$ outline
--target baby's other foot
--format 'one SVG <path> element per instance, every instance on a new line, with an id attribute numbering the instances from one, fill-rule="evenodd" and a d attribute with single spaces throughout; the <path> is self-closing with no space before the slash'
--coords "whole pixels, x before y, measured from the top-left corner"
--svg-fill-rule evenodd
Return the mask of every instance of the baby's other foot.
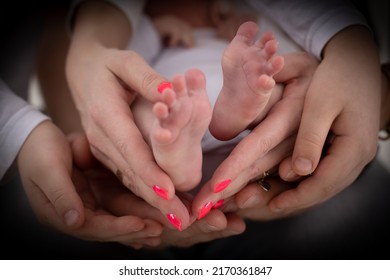
<path id="1" fill-rule="evenodd" d="M 217 138 L 223 140 L 227 140 L 233 138 L 252 124 L 263 111 L 267 104 L 275 84 L 273 76 L 281 70 L 284 64 L 283 57 L 276 55 L 277 49 L 277 43 L 272 32 L 267 32 L 262 35 L 260 39 L 254 42 L 258 27 L 256 23 L 252 22 L 246 22 L 240 26 L 235 37 L 226 49 L 222 58 L 223 80 L 223 86 L 215 105 L 209 131 Z"/>

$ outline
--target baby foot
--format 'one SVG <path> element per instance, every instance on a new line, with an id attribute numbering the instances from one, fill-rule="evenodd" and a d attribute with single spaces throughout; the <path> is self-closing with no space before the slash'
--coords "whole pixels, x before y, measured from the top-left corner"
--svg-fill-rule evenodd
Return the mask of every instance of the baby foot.
<path id="1" fill-rule="evenodd" d="M 283 57 L 276 55 L 277 47 L 277 43 L 274 39 L 273 33 L 269 32 L 264 33 L 260 39 L 253 43 L 258 29 L 257 23 L 247 22 L 240 26 L 235 37 L 226 49 L 222 59 L 223 81 L 223 86 L 215 105 L 210 126 L 210 132 L 217 138 L 223 140 L 231 139 L 247 128 L 251 124 L 255 121 L 259 121 L 258 117 L 266 106 L 275 84 L 273 76 L 281 70 L 284 64 Z"/>
<path id="2" fill-rule="evenodd" d="M 197 186 L 201 179 L 202 171 L 202 157 L 201 140 L 209 125 L 212 113 L 211 108 L 205 88 L 206 84 L 205 78 L 202 72 L 196 69 L 193 69 L 186 72 L 184 76 L 175 76 L 172 81 L 172 89 L 165 89 L 163 93 L 163 101 L 155 104 L 153 108 L 153 112 L 156 118 L 151 130 L 150 134 L 153 153 L 157 163 L 171 178 L 177 190 L 182 191 L 187 191 Z"/>

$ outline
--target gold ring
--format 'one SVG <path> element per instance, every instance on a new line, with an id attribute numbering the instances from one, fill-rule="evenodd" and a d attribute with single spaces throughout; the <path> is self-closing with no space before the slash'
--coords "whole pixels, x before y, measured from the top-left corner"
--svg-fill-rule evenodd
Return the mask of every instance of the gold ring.
<path id="1" fill-rule="evenodd" d="M 271 186 L 265 179 L 270 175 L 270 172 L 268 171 L 264 171 L 260 179 L 258 181 L 257 179 L 257 184 L 262 187 L 263 190 L 268 192 L 270 190 Z"/>

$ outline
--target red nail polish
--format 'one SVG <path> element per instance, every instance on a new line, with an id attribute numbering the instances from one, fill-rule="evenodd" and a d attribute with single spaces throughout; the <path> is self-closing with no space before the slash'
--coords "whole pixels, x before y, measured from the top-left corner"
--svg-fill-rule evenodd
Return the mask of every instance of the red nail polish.
<path id="1" fill-rule="evenodd" d="M 154 185 L 153 188 L 154 192 L 159 196 L 166 200 L 168 200 L 168 194 L 167 190 L 164 189 L 156 185 Z"/>
<path id="2" fill-rule="evenodd" d="M 163 82 L 159 84 L 157 89 L 160 94 L 163 93 L 164 90 L 168 88 L 170 88 L 168 89 L 172 88 L 172 86 L 170 82 Z"/>
<path id="3" fill-rule="evenodd" d="M 231 179 L 226 179 L 228 180 L 225 180 L 216 185 L 214 189 L 214 193 L 216 193 L 220 192 L 228 187 L 231 182 Z"/>
<path id="4" fill-rule="evenodd" d="M 213 205 L 214 204 L 210 201 L 211 202 L 207 202 L 201 209 L 198 216 L 198 220 L 199 220 L 206 216 L 210 211 Z"/>
<path id="5" fill-rule="evenodd" d="M 178 230 L 180 231 L 182 230 L 181 226 L 181 222 L 180 219 L 177 218 L 176 215 L 172 214 L 167 214 L 167 218 L 172 225 Z"/>
<path id="6" fill-rule="evenodd" d="M 222 200 L 217 201 L 215 205 L 212 207 L 215 209 L 217 209 L 221 207 L 224 203 L 225 202 L 224 199 L 220 199 Z"/>

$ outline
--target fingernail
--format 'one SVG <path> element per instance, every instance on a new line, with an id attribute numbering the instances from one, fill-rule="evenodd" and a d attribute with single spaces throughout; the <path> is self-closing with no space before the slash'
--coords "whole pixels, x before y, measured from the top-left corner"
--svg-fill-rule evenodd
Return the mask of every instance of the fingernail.
<path id="1" fill-rule="evenodd" d="M 79 218 L 79 212 L 73 209 L 68 211 L 67 211 L 64 216 L 64 219 L 67 226 L 72 226 L 77 223 L 77 222 Z"/>
<path id="2" fill-rule="evenodd" d="M 224 199 L 220 199 L 222 200 L 217 201 L 215 205 L 212 207 L 215 209 L 217 209 L 221 207 L 224 203 L 225 202 Z"/>
<path id="3" fill-rule="evenodd" d="M 154 191 L 157 195 L 166 200 L 168 200 L 168 194 L 167 190 L 166 190 L 162 188 L 157 185 L 154 185 L 153 188 Z"/>
<path id="4" fill-rule="evenodd" d="M 302 174 L 299 175 L 304 175 L 308 174 L 313 171 L 312 170 L 313 165 L 311 161 L 305 158 L 299 157 L 295 159 L 294 164 L 297 170 Z"/>
<path id="5" fill-rule="evenodd" d="M 172 86 L 170 82 L 163 82 L 159 84 L 157 89 L 160 94 L 163 93 L 164 90 L 168 88 L 170 88 L 168 89 L 172 88 Z"/>
<path id="6" fill-rule="evenodd" d="M 206 216 L 210 211 L 213 205 L 212 201 L 208 202 L 201 208 L 198 216 L 198 220 L 199 220 Z"/>
<path id="7" fill-rule="evenodd" d="M 180 219 L 177 218 L 176 215 L 172 214 L 167 214 L 167 218 L 169 221 L 177 230 L 182 231 L 181 223 Z"/>
<path id="8" fill-rule="evenodd" d="M 231 182 L 231 179 L 226 179 L 228 180 L 225 180 L 217 184 L 214 189 L 214 193 L 216 193 L 220 192 L 228 187 Z"/>

